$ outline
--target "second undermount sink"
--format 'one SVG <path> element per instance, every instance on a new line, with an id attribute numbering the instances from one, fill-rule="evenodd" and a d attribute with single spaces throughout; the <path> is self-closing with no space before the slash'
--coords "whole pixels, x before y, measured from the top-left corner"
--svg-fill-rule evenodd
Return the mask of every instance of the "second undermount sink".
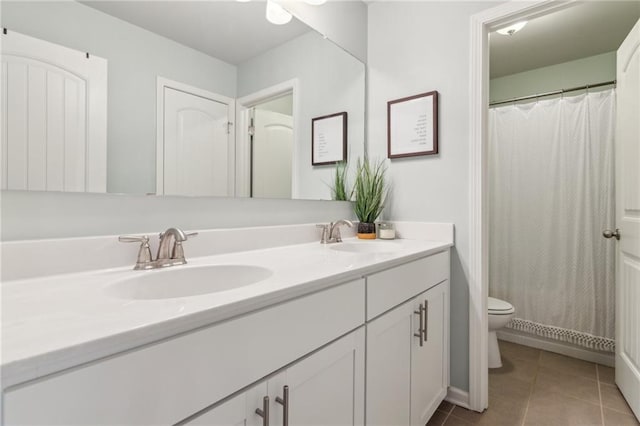
<path id="1" fill-rule="evenodd" d="M 268 278 L 274 273 L 270 270 L 262 267 L 250 265 L 202 265 L 200 266 L 178 266 L 165 269 L 142 271 L 133 271 L 131 276 L 117 281 L 109 285 L 105 289 L 106 293 L 113 297 L 124 299 L 145 300 L 175 298 L 195 296 L 219 292 L 238 288 L 253 284 Z"/>
<path id="2" fill-rule="evenodd" d="M 338 243 L 330 246 L 330 248 L 334 250 L 347 252 L 369 254 L 386 254 L 393 253 L 400 249 L 401 245 L 399 242 L 390 240 L 388 241 L 382 241 L 378 240 L 374 241 L 366 240 L 357 240 L 348 242 Z"/>

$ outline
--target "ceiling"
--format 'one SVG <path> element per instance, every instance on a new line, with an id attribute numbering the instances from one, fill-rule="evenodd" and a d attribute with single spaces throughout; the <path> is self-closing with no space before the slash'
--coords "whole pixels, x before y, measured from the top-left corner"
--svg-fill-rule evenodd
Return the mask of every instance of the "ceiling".
<path id="1" fill-rule="evenodd" d="M 601 1 L 578 2 L 573 6 L 561 10 L 529 21 L 523 29 L 511 36 L 504 36 L 494 32 L 490 34 L 490 77 L 494 78 L 591 56 L 616 50 L 640 16 L 640 0 L 616 1 Z"/>
<path id="2" fill-rule="evenodd" d="M 265 51 L 280 45 L 311 30 L 308 26 L 294 18 L 287 25 L 273 25 L 265 19 L 266 2 L 206 1 L 105 1 L 86 0 L 81 3 L 163 36 L 234 65 L 239 64 Z"/>

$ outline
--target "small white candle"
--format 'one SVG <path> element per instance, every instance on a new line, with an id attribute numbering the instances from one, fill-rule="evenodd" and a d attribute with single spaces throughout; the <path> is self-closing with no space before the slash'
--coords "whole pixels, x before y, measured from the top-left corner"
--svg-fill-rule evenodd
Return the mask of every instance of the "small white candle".
<path id="1" fill-rule="evenodd" d="M 380 229 L 379 232 L 379 237 L 382 239 L 395 239 L 395 230 L 393 229 Z"/>

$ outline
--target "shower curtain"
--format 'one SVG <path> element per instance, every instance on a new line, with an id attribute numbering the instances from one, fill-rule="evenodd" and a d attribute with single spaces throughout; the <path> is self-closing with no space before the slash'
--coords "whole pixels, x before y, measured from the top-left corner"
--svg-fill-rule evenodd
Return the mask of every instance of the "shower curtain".
<path id="1" fill-rule="evenodd" d="M 510 302 L 515 308 L 515 318 L 508 327 L 550 338 L 570 342 L 597 350 L 614 351 L 614 256 L 615 242 L 602 238 L 601 231 L 614 225 L 614 162 L 615 90 L 610 90 L 581 95 L 492 108 L 489 114 L 490 295 Z"/>

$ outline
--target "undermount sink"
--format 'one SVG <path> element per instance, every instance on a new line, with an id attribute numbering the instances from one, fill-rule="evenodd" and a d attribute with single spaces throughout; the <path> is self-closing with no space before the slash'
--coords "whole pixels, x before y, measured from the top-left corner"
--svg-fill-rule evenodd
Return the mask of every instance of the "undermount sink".
<path id="1" fill-rule="evenodd" d="M 105 290 L 108 295 L 123 299 L 139 299 L 143 300 L 175 298 L 195 296 L 225 291 L 253 284 L 268 278 L 274 273 L 266 268 L 249 265 L 203 265 L 201 266 L 176 266 L 165 269 L 142 271 L 133 271 L 132 276 L 122 279 L 107 286 Z"/>
<path id="2" fill-rule="evenodd" d="M 347 252 L 369 254 L 384 254 L 393 253 L 400 249 L 401 245 L 397 242 L 393 241 L 380 241 L 359 240 L 355 241 L 339 243 L 330 246 L 330 248 L 334 250 Z"/>

